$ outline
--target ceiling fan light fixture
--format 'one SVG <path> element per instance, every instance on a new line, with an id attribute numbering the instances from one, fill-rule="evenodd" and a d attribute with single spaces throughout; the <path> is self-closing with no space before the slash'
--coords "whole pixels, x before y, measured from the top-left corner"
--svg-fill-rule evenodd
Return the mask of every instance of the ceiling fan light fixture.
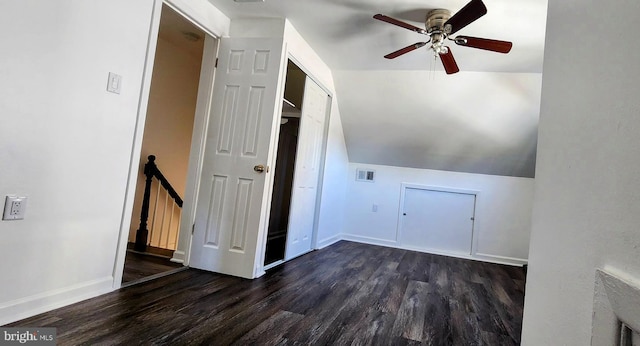
<path id="1" fill-rule="evenodd" d="M 433 51 L 437 54 L 435 55 L 447 54 L 449 53 L 449 49 L 447 46 L 441 45 L 437 45 L 439 46 L 432 46 Z"/>

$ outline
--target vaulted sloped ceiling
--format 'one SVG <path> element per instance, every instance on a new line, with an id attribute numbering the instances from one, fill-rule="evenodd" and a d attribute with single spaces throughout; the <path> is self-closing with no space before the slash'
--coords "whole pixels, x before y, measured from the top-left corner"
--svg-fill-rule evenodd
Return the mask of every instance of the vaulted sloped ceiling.
<path id="1" fill-rule="evenodd" d="M 340 104 L 349 152 L 350 159 L 355 162 L 489 174 L 530 177 L 534 175 L 541 78 L 541 74 L 463 72 L 450 76 L 422 71 L 338 71 L 334 73 L 338 95 L 349 100 Z M 398 92 L 405 89 L 411 92 Z"/>
<path id="2" fill-rule="evenodd" d="M 464 6 L 469 0 L 322 0 L 268 0 L 256 3 L 238 3 L 231 0 L 208 0 L 231 18 L 286 17 L 333 70 L 338 102 L 342 119 L 349 158 L 353 162 L 525 177 L 534 177 L 547 0 L 483 0 L 488 10 L 486 15 L 456 34 L 505 40 L 514 42 L 512 51 L 507 55 L 451 45 L 461 73 L 446 76 L 439 61 L 434 61 L 431 52 L 423 48 L 392 60 L 383 59 L 383 55 L 416 42 L 425 41 L 425 36 L 372 19 L 379 12 L 423 28 L 425 15 L 430 9 L 443 8 L 455 12 Z"/>

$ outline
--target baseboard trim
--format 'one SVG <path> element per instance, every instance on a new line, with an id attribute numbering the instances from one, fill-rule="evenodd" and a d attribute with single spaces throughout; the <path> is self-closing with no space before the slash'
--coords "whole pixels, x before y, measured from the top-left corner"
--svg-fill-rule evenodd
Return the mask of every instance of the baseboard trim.
<path id="1" fill-rule="evenodd" d="M 476 257 L 489 260 L 495 263 L 512 265 L 521 266 L 528 264 L 528 260 L 526 259 L 511 257 L 495 255 L 483 253 L 476 253 Z"/>
<path id="2" fill-rule="evenodd" d="M 279 265 L 285 263 L 285 261 L 283 260 L 279 260 L 277 261 L 276 261 L 267 265 L 263 266 L 263 271 L 266 272 L 266 271 Z"/>
<path id="3" fill-rule="evenodd" d="M 184 271 L 189 269 L 189 267 L 184 266 L 167 271 L 159 273 L 149 276 L 133 281 L 122 284 L 120 288 L 123 288 L 139 284 L 160 278 L 166 276 L 174 274 L 179 272 Z"/>
<path id="4" fill-rule="evenodd" d="M 370 237 L 348 234 L 342 234 L 340 238 L 344 240 L 358 242 L 367 244 L 384 246 L 397 248 L 401 248 L 396 241 Z"/>
<path id="5" fill-rule="evenodd" d="M 520 266 L 527 264 L 528 260 L 482 253 L 477 253 L 474 255 L 451 253 L 440 251 L 436 249 L 422 248 L 418 247 L 404 246 L 394 241 L 376 238 L 346 234 L 342 234 L 342 239 L 366 244 L 383 246 L 395 248 L 432 254 L 479 261 L 512 266 Z"/>
<path id="6" fill-rule="evenodd" d="M 322 240 L 317 243 L 316 249 L 321 249 L 330 246 L 343 239 L 339 236 L 341 235 L 336 235 Z"/>
<path id="7" fill-rule="evenodd" d="M 177 263 L 184 264 L 186 255 L 187 254 L 183 251 L 175 250 L 173 254 L 173 257 L 169 260 L 172 262 Z"/>
<path id="8" fill-rule="evenodd" d="M 109 276 L 103 278 L 81 283 L 60 289 L 49 291 L 3 303 L 0 303 L 0 326 L 17 321 L 65 306 L 72 304 L 113 291 L 113 277 Z"/>

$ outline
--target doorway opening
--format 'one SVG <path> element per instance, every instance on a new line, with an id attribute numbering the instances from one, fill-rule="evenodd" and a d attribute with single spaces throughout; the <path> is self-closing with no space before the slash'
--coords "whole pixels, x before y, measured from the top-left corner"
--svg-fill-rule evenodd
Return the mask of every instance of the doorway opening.
<path id="1" fill-rule="evenodd" d="M 271 210 L 265 247 L 264 270 L 269 269 L 283 262 L 311 251 L 313 247 L 317 206 L 322 168 L 322 162 L 326 133 L 326 119 L 330 105 L 330 95 L 293 62 L 289 59 L 286 74 L 279 140 L 277 149 L 272 196 Z"/>
<path id="2" fill-rule="evenodd" d="M 168 6 L 163 4 L 161 14 L 144 131 L 134 205 L 132 215 L 122 283 L 127 285 L 182 269 L 182 264 L 170 262 L 174 252 L 177 248 L 181 221 L 183 215 L 182 210 L 187 181 L 187 177 L 201 70 L 203 61 L 204 45 L 207 34 Z"/>
<path id="3" fill-rule="evenodd" d="M 268 228 L 264 265 L 267 266 L 279 263 L 285 259 L 286 245 L 292 194 L 301 115 L 301 107 L 303 99 L 306 75 L 299 67 L 289 60 L 288 61 L 280 126 L 280 133 L 278 142 L 270 216 Z"/>

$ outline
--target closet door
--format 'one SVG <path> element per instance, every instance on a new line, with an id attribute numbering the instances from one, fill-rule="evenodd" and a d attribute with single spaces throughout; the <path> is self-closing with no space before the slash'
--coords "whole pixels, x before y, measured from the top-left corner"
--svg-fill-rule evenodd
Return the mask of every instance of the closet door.
<path id="1" fill-rule="evenodd" d="M 401 217 L 402 225 L 399 234 L 399 243 L 405 247 L 445 254 L 470 255 L 472 248 L 473 225 L 475 206 L 475 194 L 459 193 L 407 187 L 404 192 L 403 208 Z"/>
<path id="2" fill-rule="evenodd" d="M 319 178 L 325 120 L 327 112 L 329 97 L 326 92 L 311 79 L 307 76 L 305 84 L 299 136 L 292 195 L 285 259 L 288 260 L 310 251 L 312 247 L 316 202 Z"/>

